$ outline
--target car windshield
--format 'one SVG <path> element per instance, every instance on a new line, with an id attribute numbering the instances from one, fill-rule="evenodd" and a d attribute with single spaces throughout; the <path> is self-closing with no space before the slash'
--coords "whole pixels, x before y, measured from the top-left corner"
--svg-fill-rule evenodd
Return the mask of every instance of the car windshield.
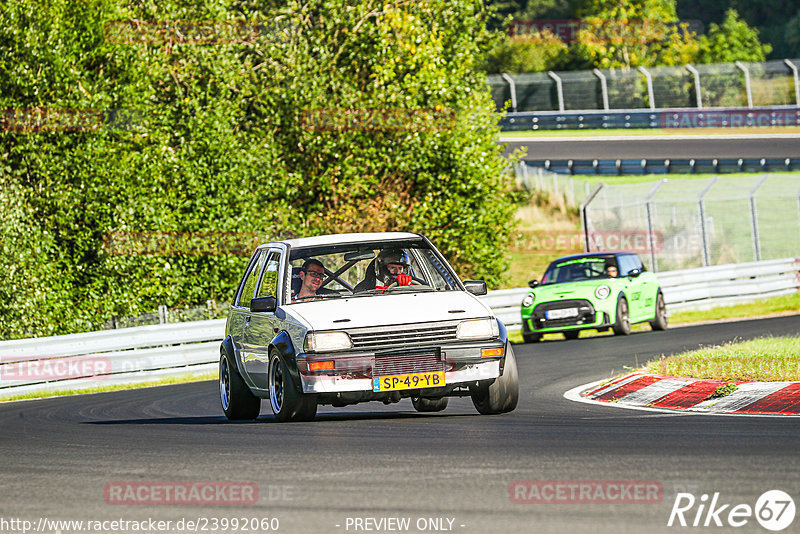
<path id="1" fill-rule="evenodd" d="M 291 275 L 290 302 L 304 302 L 315 300 L 348 297 L 366 297 L 388 293 L 411 292 L 449 291 L 460 289 L 456 276 L 435 251 L 422 242 L 382 242 L 365 244 L 354 244 L 293 249 L 290 256 Z M 319 275 L 313 273 L 309 275 L 307 271 L 315 271 L 323 274 L 320 282 L 304 284 L 306 278 L 318 279 Z"/>
<path id="2" fill-rule="evenodd" d="M 601 256 L 591 256 L 572 258 L 562 258 L 551 263 L 546 272 L 542 280 L 541 285 L 553 284 L 603 278 L 612 278 L 618 276 L 618 267 L 615 255 L 603 255 Z"/>

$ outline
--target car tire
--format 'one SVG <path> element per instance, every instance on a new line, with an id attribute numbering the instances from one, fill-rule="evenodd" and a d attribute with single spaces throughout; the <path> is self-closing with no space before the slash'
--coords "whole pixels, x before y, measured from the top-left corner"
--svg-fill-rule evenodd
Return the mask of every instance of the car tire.
<path id="1" fill-rule="evenodd" d="M 563 333 L 566 339 L 569 340 L 573 340 L 578 339 L 580 333 L 579 329 L 578 331 L 572 330 L 574 331 L 567 331 Z"/>
<path id="2" fill-rule="evenodd" d="M 650 321 L 651 328 L 655 331 L 662 331 L 667 329 L 668 323 L 667 313 L 664 298 L 662 293 L 660 290 L 657 294 L 655 310 L 655 317 L 653 321 Z"/>
<path id="3" fill-rule="evenodd" d="M 238 372 L 231 364 L 224 352 L 220 357 L 219 370 L 219 387 L 221 404 L 226 417 L 230 420 L 252 420 L 257 418 L 260 411 L 261 399 L 253 395 Z"/>
<path id="4" fill-rule="evenodd" d="M 616 335 L 629 335 L 631 332 L 631 328 L 628 303 L 625 297 L 620 297 L 617 304 L 616 315 L 616 321 L 613 327 L 613 330 Z"/>
<path id="5" fill-rule="evenodd" d="M 516 408 L 519 396 L 519 384 L 517 368 L 513 349 L 510 342 L 507 346 L 505 363 L 503 374 L 488 386 L 474 386 L 470 388 L 470 395 L 473 403 L 478 412 L 484 415 L 489 415 L 505 413 L 512 411 Z"/>
<path id="6" fill-rule="evenodd" d="M 542 335 L 540 334 L 528 333 L 523 333 L 522 335 L 524 343 L 535 343 L 540 341 L 542 337 Z"/>
<path id="7" fill-rule="evenodd" d="M 317 407 L 317 399 L 315 395 L 308 395 L 297 392 L 285 364 L 275 351 L 270 356 L 268 371 L 268 386 L 270 405 L 277 421 L 281 422 L 300 421 L 309 421 L 315 418 Z"/>
<path id="8" fill-rule="evenodd" d="M 448 397 L 444 397 L 436 399 L 421 397 L 412 397 L 412 403 L 416 411 L 421 412 L 437 412 L 442 411 L 448 406 Z"/>

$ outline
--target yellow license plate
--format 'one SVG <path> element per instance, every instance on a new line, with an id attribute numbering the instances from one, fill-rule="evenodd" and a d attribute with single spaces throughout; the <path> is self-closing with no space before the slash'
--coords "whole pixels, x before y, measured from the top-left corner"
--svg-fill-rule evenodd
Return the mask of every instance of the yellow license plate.
<path id="1" fill-rule="evenodd" d="M 445 371 L 437 371 L 435 372 L 429 372 L 406 374 L 383 376 L 373 378 L 373 392 L 396 390 L 424 388 L 445 386 Z"/>

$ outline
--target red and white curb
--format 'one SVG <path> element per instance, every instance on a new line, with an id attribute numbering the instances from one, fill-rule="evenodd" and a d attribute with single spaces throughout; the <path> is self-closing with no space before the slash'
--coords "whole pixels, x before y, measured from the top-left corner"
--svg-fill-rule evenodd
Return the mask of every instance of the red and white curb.
<path id="1" fill-rule="evenodd" d="M 565 393 L 564 397 L 570 400 L 628 408 L 659 411 L 676 410 L 688 413 L 713 414 L 773 415 L 800 415 L 800 382 L 734 382 L 738 388 L 730 394 L 720 397 L 712 397 L 719 387 L 732 382 L 674 377 L 636 372 L 610 381 L 601 381 L 577 387 Z"/>

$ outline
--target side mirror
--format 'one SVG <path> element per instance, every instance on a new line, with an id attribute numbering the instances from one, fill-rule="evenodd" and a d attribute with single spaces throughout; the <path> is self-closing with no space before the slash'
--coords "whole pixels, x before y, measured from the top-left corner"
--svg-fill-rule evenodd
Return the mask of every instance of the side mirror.
<path id="1" fill-rule="evenodd" d="M 251 299 L 250 304 L 250 308 L 251 312 L 275 312 L 277 305 L 277 299 L 273 296 L 269 296 L 265 297 L 260 297 Z"/>
<path id="2" fill-rule="evenodd" d="M 635 278 L 642 274 L 642 270 L 637 268 L 630 271 L 629 270 L 628 277 L 631 278 Z"/>
<path id="3" fill-rule="evenodd" d="M 487 290 L 486 283 L 482 280 L 465 280 L 463 283 L 466 291 L 474 295 L 478 296 L 487 295 Z"/>
<path id="4" fill-rule="evenodd" d="M 538 287 L 539 283 L 539 281 L 537 280 L 531 280 L 527 283 L 530 288 L 534 288 Z"/>

